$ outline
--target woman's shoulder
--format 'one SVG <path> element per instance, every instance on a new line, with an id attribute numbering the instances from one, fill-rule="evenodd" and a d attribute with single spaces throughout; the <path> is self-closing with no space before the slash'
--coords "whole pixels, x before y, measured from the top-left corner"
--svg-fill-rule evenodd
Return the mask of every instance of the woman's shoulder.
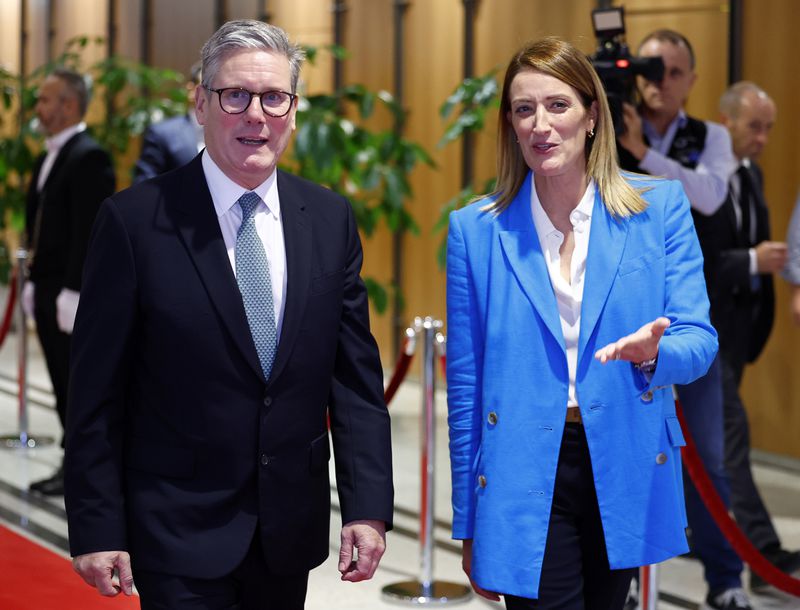
<path id="1" fill-rule="evenodd" d="M 472 224 L 476 223 L 480 224 L 489 222 L 490 223 L 496 215 L 491 210 L 487 208 L 497 199 L 496 195 L 489 194 L 478 197 L 459 209 L 455 210 L 451 213 L 451 218 L 455 218 L 461 223 Z"/>
<path id="2" fill-rule="evenodd" d="M 672 198 L 683 194 L 683 187 L 679 181 L 662 177 L 648 175 L 625 171 L 620 171 L 622 176 L 630 186 L 638 191 L 641 195 L 650 205 L 662 203 Z"/>

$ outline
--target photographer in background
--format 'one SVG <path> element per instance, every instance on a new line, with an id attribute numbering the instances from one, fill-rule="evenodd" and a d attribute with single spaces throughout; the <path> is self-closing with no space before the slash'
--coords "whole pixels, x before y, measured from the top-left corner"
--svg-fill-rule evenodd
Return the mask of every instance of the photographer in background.
<path id="1" fill-rule="evenodd" d="M 722 125 L 689 117 L 682 109 L 696 80 L 694 53 L 688 40 L 679 33 L 669 30 L 658 30 L 645 37 L 637 50 L 640 57 L 661 57 L 664 64 L 664 77 L 658 82 L 638 77 L 637 84 L 641 102 L 638 109 L 626 103 L 623 113 L 625 131 L 617 136 L 621 167 L 628 170 L 664 176 L 681 182 L 690 201 L 693 216 L 714 214 L 726 200 L 729 179 L 736 167 L 729 134 Z M 752 608 L 741 582 L 742 562 L 730 546 L 706 509 L 691 481 L 685 479 L 687 513 L 693 551 L 703 564 L 705 577 L 709 590 L 703 610 L 748 610 Z M 721 367 L 717 357 L 707 375 L 688 385 L 677 386 L 686 421 L 707 471 L 724 503 L 729 506 L 730 488 L 724 465 L 724 430 Z M 698 231 L 705 258 L 706 278 L 713 277 L 714 258 L 707 247 L 714 240 Z"/>

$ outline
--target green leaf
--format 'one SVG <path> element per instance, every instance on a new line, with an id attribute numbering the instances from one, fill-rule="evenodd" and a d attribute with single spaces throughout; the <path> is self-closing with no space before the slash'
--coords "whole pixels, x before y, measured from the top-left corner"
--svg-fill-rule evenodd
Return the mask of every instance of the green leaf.
<path id="1" fill-rule="evenodd" d="M 364 280 L 369 298 L 373 304 L 375 309 L 379 314 L 383 314 L 386 310 L 388 303 L 388 292 L 384 286 L 372 277 L 365 277 Z"/>

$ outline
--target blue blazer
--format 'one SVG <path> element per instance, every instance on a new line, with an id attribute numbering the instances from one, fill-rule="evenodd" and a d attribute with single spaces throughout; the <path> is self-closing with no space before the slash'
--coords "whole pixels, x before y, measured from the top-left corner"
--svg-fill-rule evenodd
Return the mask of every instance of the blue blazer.
<path id="1" fill-rule="evenodd" d="M 472 578 L 484 589 L 536 599 L 538 590 L 568 396 L 568 367 L 557 304 L 530 211 L 532 173 L 509 206 L 499 215 L 481 211 L 486 199 L 451 214 L 447 263 L 448 360 L 447 377 L 453 495 L 453 538 L 473 540 Z M 647 178 L 633 184 L 652 188 L 643 195 L 650 207 L 629 219 L 613 219 L 597 194 L 592 215 L 579 338 L 576 389 L 590 453 L 610 566 L 614 570 L 658 562 L 687 551 L 680 451 L 684 441 L 676 415 L 671 384 L 686 384 L 705 374 L 717 351 L 717 334 L 710 324 L 702 258 L 686 197 L 679 182 Z M 629 362 L 598 363 L 594 351 L 632 332 L 661 315 L 672 321 L 660 343 L 658 365 L 650 381 Z"/>

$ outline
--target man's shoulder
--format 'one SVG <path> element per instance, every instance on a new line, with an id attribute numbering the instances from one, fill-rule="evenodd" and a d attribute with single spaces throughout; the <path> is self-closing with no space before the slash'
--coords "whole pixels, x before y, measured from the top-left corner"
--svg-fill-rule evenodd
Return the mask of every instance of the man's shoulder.
<path id="1" fill-rule="evenodd" d="M 327 206 L 332 205 L 342 206 L 347 205 L 347 199 L 342 195 L 327 187 L 291 173 L 284 170 L 278 170 L 277 183 L 281 197 L 292 197 L 301 198 L 304 203 L 312 206 L 323 205 Z"/>
<path id="2" fill-rule="evenodd" d="M 189 123 L 188 115 L 176 115 L 151 124 L 147 129 L 152 133 L 161 135 L 173 132 L 177 130 L 182 130 L 186 128 Z"/>
<path id="3" fill-rule="evenodd" d="M 109 152 L 86 130 L 77 133 L 65 143 L 64 148 L 72 155 L 99 154 L 106 156 L 110 159 Z"/>
<path id="4" fill-rule="evenodd" d="M 118 192 L 112 198 L 114 206 L 124 213 L 139 214 L 165 202 L 192 197 L 192 191 L 202 190 L 201 184 L 205 186 L 205 180 L 199 158 L 189 163 L 176 169 L 140 182 Z"/>

